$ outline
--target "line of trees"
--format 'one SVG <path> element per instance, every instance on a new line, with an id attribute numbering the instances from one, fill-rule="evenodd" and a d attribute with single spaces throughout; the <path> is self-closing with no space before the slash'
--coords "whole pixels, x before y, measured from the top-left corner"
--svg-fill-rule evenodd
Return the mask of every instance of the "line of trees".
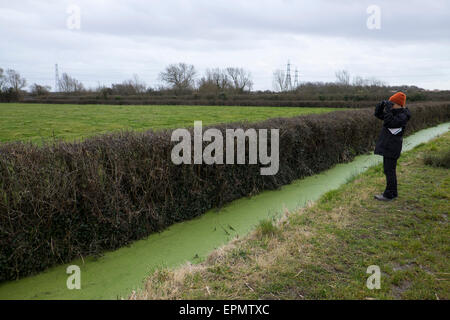
<path id="1" fill-rule="evenodd" d="M 228 92 L 230 91 L 238 93 L 242 93 L 251 91 L 253 87 L 253 83 L 251 73 L 247 71 L 242 68 L 233 68 L 229 67 L 224 69 L 217 68 L 213 69 L 207 69 L 205 75 L 199 80 L 198 84 L 198 88 L 200 92 Z"/>
<path id="2" fill-rule="evenodd" d="M 192 91 L 197 89 L 201 92 L 234 92 L 239 93 L 250 92 L 253 87 L 253 80 L 250 72 L 242 68 L 229 67 L 223 69 L 217 68 L 207 69 L 204 76 L 202 76 L 197 82 L 196 78 L 197 72 L 194 66 L 183 63 L 169 65 L 164 71 L 160 73 L 159 78 L 164 83 L 171 89 L 177 92 L 181 92 Z"/>
<path id="3" fill-rule="evenodd" d="M 234 67 L 206 69 L 204 73 L 200 76 L 194 65 L 183 63 L 169 64 L 157 77 L 161 84 L 154 88 L 149 86 L 135 73 L 131 78 L 120 83 L 115 83 L 109 86 L 99 85 L 93 89 L 86 89 L 82 82 L 66 73 L 62 74 L 57 85 L 58 99 L 65 99 L 61 94 L 74 97 L 74 101 L 80 97 L 108 100 L 109 96 L 119 101 L 124 97 L 134 97 L 131 99 L 144 99 L 146 102 L 151 95 L 155 101 L 157 96 L 173 97 L 167 103 L 179 96 L 184 96 L 175 101 L 179 103 L 190 97 L 204 101 L 217 99 L 223 101 L 239 96 L 250 99 L 269 100 L 279 100 L 281 96 L 288 100 L 375 100 L 400 88 L 416 101 L 423 101 L 431 97 L 441 100 L 447 99 L 450 92 L 432 92 L 413 86 L 389 86 L 384 82 L 373 77 L 369 78 L 364 78 L 360 76 L 353 76 L 346 70 L 340 70 L 335 73 L 336 78 L 334 82 L 301 82 L 294 87 L 283 69 L 276 70 L 273 74 L 273 91 L 253 91 L 253 81 L 251 73 L 243 68 Z M 5 71 L 0 68 L 0 101 L 16 101 L 26 94 L 29 99 L 39 100 L 41 96 L 47 99 L 54 97 L 50 95 L 51 87 L 35 83 L 29 86 L 28 93 L 24 90 L 28 81 L 16 71 L 11 69 Z"/>
<path id="4" fill-rule="evenodd" d="M 61 93 L 74 94 L 92 91 L 101 93 L 105 97 L 112 94 L 119 95 L 138 95 L 158 91 L 170 91 L 176 94 L 188 94 L 194 91 L 215 93 L 219 92 L 232 93 L 241 93 L 250 92 L 253 87 L 253 82 L 251 73 L 243 68 L 231 67 L 222 69 L 218 68 L 207 69 L 204 75 L 198 80 L 198 73 L 194 65 L 183 63 L 169 64 L 157 77 L 162 83 L 156 88 L 150 87 L 135 74 L 131 78 L 120 83 L 115 83 L 110 86 L 99 85 L 94 89 L 86 89 L 82 82 L 64 72 L 58 80 L 56 91 Z M 11 92 L 15 94 L 11 100 L 17 99 L 26 86 L 26 80 L 15 70 L 9 69 L 5 72 L 0 68 L 0 93 L 5 96 Z M 50 93 L 51 87 L 34 83 L 29 88 L 29 93 L 34 96 L 44 96 Z"/>
<path id="5" fill-rule="evenodd" d="M 351 82 L 351 77 L 350 73 L 346 70 L 340 70 L 335 73 L 337 83 L 346 86 L 353 86 L 368 87 L 372 86 L 377 87 L 384 87 L 388 84 L 374 77 L 366 78 L 364 78 L 360 76 L 355 76 Z"/>
<path id="6" fill-rule="evenodd" d="M 251 73 L 243 68 L 230 67 L 226 68 L 213 68 L 207 69 L 204 75 L 197 79 L 198 72 L 193 65 L 184 63 L 169 64 L 163 71 L 159 73 L 158 79 L 163 83 L 155 89 L 150 87 L 135 74 L 132 78 L 121 83 L 113 84 L 109 87 L 100 85 L 93 90 L 86 90 L 82 82 L 64 72 L 59 79 L 57 91 L 63 93 L 80 93 L 88 91 L 101 92 L 105 97 L 109 95 L 136 95 L 159 91 L 171 91 L 177 94 L 187 94 L 197 90 L 201 93 L 242 93 L 251 92 L 253 88 L 253 82 Z M 313 84 L 317 86 L 364 87 L 387 87 L 386 83 L 373 77 L 367 79 L 357 75 L 352 79 L 350 73 L 346 70 L 340 70 L 335 73 L 336 79 L 335 83 L 307 82 L 299 84 L 295 87 L 289 82 L 284 70 L 278 69 L 273 72 L 273 89 L 277 92 L 296 92 Z M 19 97 L 26 85 L 26 80 L 17 71 L 9 69 L 5 72 L 0 67 L 0 95 L 4 97 L 8 96 Z M 49 95 L 51 87 L 34 83 L 30 87 L 29 92 L 35 96 Z"/>
<path id="7" fill-rule="evenodd" d="M 298 91 L 313 84 L 316 86 L 329 87 L 337 86 L 352 89 L 348 87 L 388 87 L 387 83 L 384 82 L 374 77 L 366 78 L 359 76 L 354 76 L 352 80 L 350 73 L 346 70 L 340 70 L 335 72 L 336 79 L 334 83 L 328 83 L 318 82 L 314 83 L 308 82 L 301 83 L 295 86 L 292 85 L 287 76 L 285 71 L 280 69 L 276 69 L 273 74 L 273 89 L 277 92 L 281 92 Z"/>
<path id="8" fill-rule="evenodd" d="M 138 95 L 147 93 L 162 92 L 168 91 L 177 95 L 189 94 L 195 91 L 203 93 L 243 93 L 250 92 L 253 87 L 253 80 L 250 72 L 242 68 L 230 67 L 222 69 L 218 68 L 207 69 L 204 75 L 198 80 L 198 73 L 194 65 L 183 63 L 169 64 L 163 71 L 158 74 L 158 80 L 162 82 L 157 88 L 147 87 L 146 83 L 140 79 L 137 75 L 133 75 L 132 79 L 126 80 L 121 83 L 113 84 L 109 87 L 99 85 L 95 91 L 100 92 L 106 97 L 113 94 L 118 95 Z"/>

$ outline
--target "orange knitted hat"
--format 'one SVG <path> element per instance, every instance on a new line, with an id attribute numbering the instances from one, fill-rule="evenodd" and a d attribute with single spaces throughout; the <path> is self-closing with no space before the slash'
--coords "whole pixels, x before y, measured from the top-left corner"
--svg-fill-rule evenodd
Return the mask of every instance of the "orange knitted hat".
<path id="1" fill-rule="evenodd" d="M 389 101 L 393 102 L 403 107 L 405 107 L 404 106 L 406 102 L 406 95 L 402 92 L 398 92 L 389 98 Z"/>

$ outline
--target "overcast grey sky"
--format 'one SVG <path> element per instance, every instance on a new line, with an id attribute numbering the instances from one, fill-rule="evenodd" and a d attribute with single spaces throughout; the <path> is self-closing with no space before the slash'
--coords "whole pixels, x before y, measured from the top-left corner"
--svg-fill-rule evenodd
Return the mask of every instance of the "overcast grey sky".
<path id="1" fill-rule="evenodd" d="M 311 1 L 289 0 L 136 0 L 20 1 L 0 0 L 0 67 L 17 69 L 31 83 L 54 85 L 54 64 L 59 63 L 60 73 L 67 72 L 89 87 L 95 87 L 98 83 L 107 85 L 127 79 L 136 74 L 150 86 L 158 85 L 158 74 L 167 64 L 181 62 L 193 63 L 201 74 L 208 67 L 242 66 L 252 72 L 256 89 L 272 89 L 272 74 L 275 69 L 285 68 L 288 58 L 299 71 L 301 81 L 334 81 L 335 70 L 346 69 L 353 75 L 378 78 L 392 85 L 401 84 L 417 85 L 429 89 L 450 89 L 450 1 L 446 0 L 341 0 L 317 0 Z M 367 24 L 368 17 L 367 8 L 371 5 L 377 5 L 381 11 L 380 29 L 368 29 Z M 80 29 L 69 29 L 67 23 L 74 15 L 66 11 L 73 5 L 80 7 Z"/>

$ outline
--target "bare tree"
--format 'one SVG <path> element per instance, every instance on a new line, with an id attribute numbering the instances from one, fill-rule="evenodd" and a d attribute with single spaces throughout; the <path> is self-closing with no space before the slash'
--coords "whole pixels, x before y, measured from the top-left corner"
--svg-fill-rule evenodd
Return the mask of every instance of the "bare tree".
<path id="1" fill-rule="evenodd" d="M 207 69 L 205 75 L 200 79 L 198 83 L 198 87 L 200 91 L 216 91 L 214 92 L 222 91 L 226 91 L 232 88 L 232 84 L 228 76 L 226 71 L 218 68 L 213 69 Z"/>
<path id="2" fill-rule="evenodd" d="M 222 70 L 218 68 L 209 71 L 209 73 L 208 77 L 212 80 L 219 90 L 227 90 L 231 88 L 232 84 L 225 70 Z"/>
<path id="3" fill-rule="evenodd" d="M 71 93 L 76 92 L 80 92 L 85 90 L 83 84 L 79 81 L 74 78 L 70 77 L 67 73 L 63 73 L 61 77 L 58 82 L 59 90 L 60 92 Z"/>
<path id="4" fill-rule="evenodd" d="M 275 91 L 277 91 L 282 92 L 287 90 L 288 89 L 288 85 L 286 79 L 286 75 L 284 71 L 280 69 L 277 69 L 273 74 L 273 86 Z"/>
<path id="5" fill-rule="evenodd" d="M 129 83 L 134 89 L 137 94 L 141 94 L 145 92 L 147 87 L 145 83 L 146 82 L 141 81 L 137 74 L 134 74 L 131 80 L 129 80 Z"/>
<path id="6" fill-rule="evenodd" d="M 45 86 L 34 83 L 30 88 L 31 94 L 38 96 L 41 96 L 46 95 L 50 92 L 51 88 L 50 86 Z"/>
<path id="7" fill-rule="evenodd" d="M 348 71 L 344 70 L 340 70 L 340 71 L 335 72 L 336 80 L 337 83 L 342 85 L 346 85 L 346 86 L 350 85 L 350 74 Z"/>
<path id="8" fill-rule="evenodd" d="M 26 79 L 20 76 L 20 74 L 16 71 L 12 69 L 8 69 L 6 72 L 6 84 L 11 88 L 17 93 L 19 93 L 26 85 Z"/>
<path id="9" fill-rule="evenodd" d="M 378 79 L 375 77 L 371 77 L 367 79 L 368 85 L 371 86 L 383 87 L 387 86 L 387 83 L 383 81 Z"/>
<path id="10" fill-rule="evenodd" d="M 107 99 L 109 95 L 112 95 L 113 93 L 113 89 L 108 87 L 104 85 L 100 85 L 100 82 L 94 92 L 101 93 L 104 99 Z"/>
<path id="11" fill-rule="evenodd" d="M 141 81 L 137 74 L 134 74 L 132 78 L 133 79 L 126 80 L 119 84 L 112 84 L 111 91 L 112 92 L 116 94 L 125 95 L 133 95 L 146 93 L 145 92 L 147 88 L 145 82 Z M 102 91 L 102 87 L 100 91 Z"/>
<path id="12" fill-rule="evenodd" d="M 116 84 L 112 84 L 111 89 L 111 93 L 121 95 L 132 95 L 136 94 L 136 92 L 134 86 L 127 81 L 124 81 L 124 82 Z M 103 91 L 106 92 L 108 91 Z"/>
<path id="13" fill-rule="evenodd" d="M 367 86 L 371 86 L 382 87 L 386 86 L 386 83 L 374 77 L 366 78 L 364 78 L 360 76 L 355 76 L 352 83 L 355 86 L 361 86 L 359 87 Z"/>
<path id="14" fill-rule="evenodd" d="M 352 85 L 353 84 L 355 86 L 365 86 L 365 79 L 360 76 L 355 76 L 353 79 Z"/>
<path id="15" fill-rule="evenodd" d="M 251 90 L 253 86 L 253 82 L 251 78 L 251 73 L 247 71 L 246 71 L 242 68 L 234 68 L 230 67 L 226 69 L 226 70 L 231 81 L 233 87 L 237 92 L 251 91 Z"/>
<path id="16" fill-rule="evenodd" d="M 195 81 L 196 71 L 194 65 L 189 65 L 185 63 L 179 63 L 177 64 L 172 64 L 166 67 L 165 71 L 161 72 L 159 76 L 160 80 L 161 80 L 167 84 L 173 89 L 179 92 L 185 91 L 193 89 L 195 85 Z"/>

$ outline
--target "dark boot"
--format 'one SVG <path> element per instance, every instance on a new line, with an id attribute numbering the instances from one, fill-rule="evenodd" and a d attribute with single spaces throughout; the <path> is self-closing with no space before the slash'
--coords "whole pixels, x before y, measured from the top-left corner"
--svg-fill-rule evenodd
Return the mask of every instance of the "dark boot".
<path id="1" fill-rule="evenodd" d="M 386 197 L 382 194 L 378 195 L 375 195 L 374 197 L 376 200 L 388 202 L 389 201 L 391 201 L 395 198 L 390 198 Z"/>

